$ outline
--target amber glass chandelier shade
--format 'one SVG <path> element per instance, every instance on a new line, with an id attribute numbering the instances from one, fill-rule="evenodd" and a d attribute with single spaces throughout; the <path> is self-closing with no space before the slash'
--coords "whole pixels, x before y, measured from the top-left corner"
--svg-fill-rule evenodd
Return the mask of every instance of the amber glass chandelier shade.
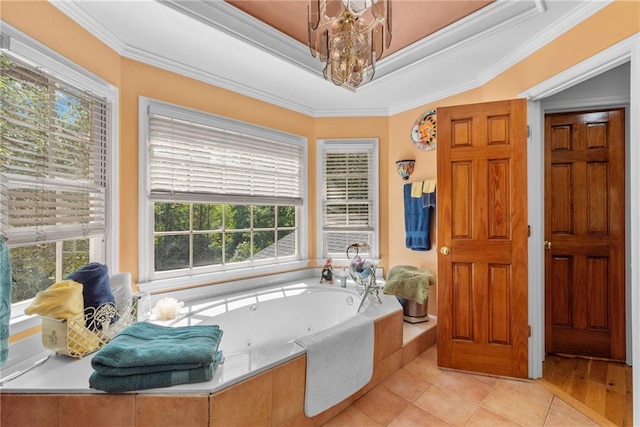
<path id="1" fill-rule="evenodd" d="M 308 19 L 309 45 L 312 55 L 320 60 L 324 67 L 323 73 L 325 78 L 337 85 L 353 89 L 370 81 L 375 73 L 375 63 L 389 46 L 391 41 L 391 0 L 310 0 L 308 11 Z"/>

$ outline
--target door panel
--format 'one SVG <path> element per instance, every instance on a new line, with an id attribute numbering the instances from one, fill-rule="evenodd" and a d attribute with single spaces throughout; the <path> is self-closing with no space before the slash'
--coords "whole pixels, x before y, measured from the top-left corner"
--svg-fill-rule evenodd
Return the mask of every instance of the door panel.
<path id="1" fill-rule="evenodd" d="M 438 109 L 438 242 L 442 252 L 438 256 L 439 289 L 438 306 L 438 364 L 443 367 L 507 376 L 528 377 L 527 255 L 526 166 L 526 100 L 512 100 Z"/>
<path id="2" fill-rule="evenodd" d="M 624 228 L 625 217 L 624 124 L 624 109 L 606 111 L 551 114 L 545 117 L 545 238 L 551 245 L 545 255 L 545 295 L 546 317 L 545 345 L 547 353 L 566 353 L 624 360 L 626 354 L 625 343 L 625 280 L 624 261 L 625 257 Z"/>

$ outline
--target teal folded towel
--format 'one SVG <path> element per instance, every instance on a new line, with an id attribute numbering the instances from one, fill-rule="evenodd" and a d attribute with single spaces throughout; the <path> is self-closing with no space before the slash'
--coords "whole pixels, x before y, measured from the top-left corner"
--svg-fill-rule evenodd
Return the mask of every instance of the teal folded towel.
<path id="1" fill-rule="evenodd" d="M 119 393 L 123 392 L 156 388 L 168 387 L 181 384 L 194 383 L 208 381 L 212 379 L 221 358 L 221 351 L 218 351 L 214 357 L 215 361 L 207 365 L 190 369 L 165 371 L 143 374 L 120 376 L 103 375 L 97 372 L 93 372 L 89 379 L 90 387 L 99 390 L 111 393 Z"/>
<path id="2" fill-rule="evenodd" d="M 11 316 L 11 304 L 12 282 L 11 266 L 9 254 L 9 249 L 4 238 L 0 236 L 0 366 L 6 363 L 8 357 L 9 345 L 8 341 L 10 332 L 9 328 Z"/>
<path id="3" fill-rule="evenodd" d="M 178 327 L 168 327 L 145 322 L 139 322 L 128 327 L 123 330 L 97 352 L 92 359 L 91 364 L 95 371 L 102 375 L 117 376 L 124 376 L 169 371 L 186 371 L 196 368 L 205 367 L 215 362 L 216 354 L 223 333 L 218 325 L 202 325 Z"/>

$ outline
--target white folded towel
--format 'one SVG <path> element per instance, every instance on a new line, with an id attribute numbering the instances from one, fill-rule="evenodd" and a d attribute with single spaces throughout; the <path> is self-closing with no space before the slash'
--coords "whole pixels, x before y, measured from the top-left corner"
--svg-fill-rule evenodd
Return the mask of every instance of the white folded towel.
<path id="1" fill-rule="evenodd" d="M 307 417 L 312 417 L 339 403 L 359 390 L 369 382 L 373 373 L 374 329 L 373 320 L 364 314 L 356 314 L 344 322 L 314 334 L 309 335 L 298 338 L 296 342 L 306 349 L 307 364 L 305 402 L 305 413 Z"/>
<path id="2" fill-rule="evenodd" d="M 127 272 L 110 275 L 111 290 L 114 297 L 117 310 L 120 315 L 125 315 L 130 313 L 133 299 L 133 292 L 131 286 L 131 274 Z"/>

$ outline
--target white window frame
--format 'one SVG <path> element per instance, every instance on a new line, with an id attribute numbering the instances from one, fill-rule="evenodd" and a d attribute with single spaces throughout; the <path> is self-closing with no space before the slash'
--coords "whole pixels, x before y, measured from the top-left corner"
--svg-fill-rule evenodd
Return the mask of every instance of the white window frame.
<path id="1" fill-rule="evenodd" d="M 118 132 L 119 89 L 111 84 L 25 34 L 4 21 L 0 20 L 0 31 L 2 35 L 2 44 L 0 48 L 20 58 L 20 60 L 78 88 L 92 93 L 104 98 L 111 103 L 111 138 L 108 156 L 106 202 L 107 202 L 105 244 L 98 248 L 92 248 L 92 259 L 107 264 L 111 273 L 119 272 L 118 255 L 118 239 L 119 231 L 117 190 L 119 185 L 117 160 L 119 143 Z M 24 314 L 24 310 L 32 301 L 27 300 L 12 305 L 10 331 L 11 335 L 19 333 L 39 324 L 41 320 L 36 316 L 28 316 Z"/>
<path id="2" fill-rule="evenodd" d="M 164 291 L 178 287 L 207 284 L 222 281 L 226 282 L 250 276 L 282 272 L 306 267 L 308 263 L 308 238 L 307 155 L 307 138 L 208 113 L 145 97 L 139 97 L 139 104 L 139 273 L 138 286 L 140 290 L 149 292 Z M 276 264 L 258 263 L 248 266 L 239 263 L 228 267 L 199 272 L 184 270 L 165 271 L 156 272 L 154 266 L 154 208 L 154 202 L 150 200 L 150 187 L 147 173 L 149 166 L 148 140 L 149 136 L 149 111 L 151 107 L 168 112 L 173 117 L 201 123 L 207 123 L 224 128 L 229 128 L 255 135 L 261 135 L 272 138 L 276 137 L 284 141 L 301 145 L 303 149 L 303 204 L 298 207 L 297 223 L 299 256 L 296 260 Z"/>
<path id="3" fill-rule="evenodd" d="M 323 202 L 324 198 L 322 185 L 324 181 L 323 153 L 328 149 L 333 147 L 355 149 L 362 148 L 362 150 L 367 150 L 373 147 L 373 162 L 372 180 L 371 184 L 373 188 L 372 194 L 374 195 L 373 210 L 374 229 L 371 247 L 367 258 L 377 261 L 380 259 L 380 227 L 379 206 L 380 202 L 379 179 L 379 140 L 376 138 L 358 138 L 356 139 L 319 139 L 317 142 L 316 165 L 318 187 L 316 205 L 317 230 L 316 234 L 317 248 L 316 253 L 318 257 L 315 262 L 319 265 L 323 265 L 326 262 L 323 227 L 324 219 Z M 348 265 L 349 261 L 346 255 L 346 247 L 344 257 L 332 257 L 333 265 Z"/>

